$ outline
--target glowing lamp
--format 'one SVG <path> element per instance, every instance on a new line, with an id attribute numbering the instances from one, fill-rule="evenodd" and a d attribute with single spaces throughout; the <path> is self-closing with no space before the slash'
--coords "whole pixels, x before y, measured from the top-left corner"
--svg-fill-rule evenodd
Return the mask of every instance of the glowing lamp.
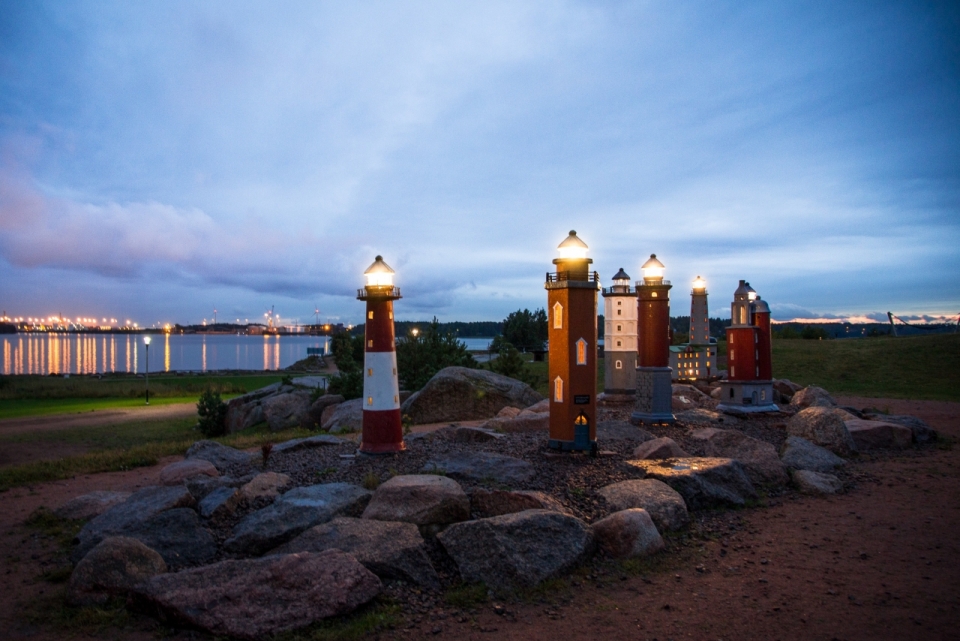
<path id="1" fill-rule="evenodd" d="M 587 258 L 587 254 L 588 248 L 587 244 L 578 237 L 575 230 L 571 230 L 567 238 L 558 246 L 560 259 L 565 260 L 582 260 Z"/>
<path id="2" fill-rule="evenodd" d="M 651 254 L 650 259 L 644 263 L 641 269 L 644 281 L 662 281 L 665 267 L 657 258 L 655 254 Z"/>
<path id="3" fill-rule="evenodd" d="M 378 255 L 373 263 L 364 273 L 367 287 L 393 287 L 393 277 L 396 272 L 383 261 L 382 256 Z"/>
<path id="4" fill-rule="evenodd" d="M 150 344 L 152 339 L 151 338 L 150 336 L 144 336 L 143 338 L 143 342 L 147 345 L 149 345 Z"/>
<path id="5" fill-rule="evenodd" d="M 693 281 L 693 290 L 706 290 L 706 282 L 699 276 Z"/>

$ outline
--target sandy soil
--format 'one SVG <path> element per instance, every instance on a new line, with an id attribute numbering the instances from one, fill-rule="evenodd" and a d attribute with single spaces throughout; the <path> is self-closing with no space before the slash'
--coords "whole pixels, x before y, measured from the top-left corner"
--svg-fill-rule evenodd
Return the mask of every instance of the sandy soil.
<path id="1" fill-rule="evenodd" d="M 435 612 L 381 636 L 385 638 L 496 639 L 691 639 L 796 640 L 960 639 L 960 474 L 960 447 L 866 456 L 849 466 L 856 483 L 846 493 L 829 499 L 789 495 L 764 507 L 705 516 L 714 535 L 673 545 L 666 563 L 672 569 L 634 578 L 614 572 L 594 573 L 573 587 L 532 602 L 480 605 L 476 610 Z M 1 495 L 0 542 L 4 551 L 0 567 L 7 588 L 0 595 L 0 636 L 8 638 L 59 639 L 65 634 L 49 625 L 27 623 L 23 613 L 47 608 L 59 587 L 40 578 L 42 573 L 62 565 L 55 543 L 22 523 L 39 506 L 55 507 L 73 496 L 96 489 L 135 489 L 155 482 L 161 465 L 146 469 L 84 477 L 15 490 Z M 960 439 L 960 403 L 843 398 L 841 404 L 919 415 L 946 436 Z M 79 639 L 156 639 L 156 625 L 148 619 L 135 619 L 125 628 L 73 636 Z"/>

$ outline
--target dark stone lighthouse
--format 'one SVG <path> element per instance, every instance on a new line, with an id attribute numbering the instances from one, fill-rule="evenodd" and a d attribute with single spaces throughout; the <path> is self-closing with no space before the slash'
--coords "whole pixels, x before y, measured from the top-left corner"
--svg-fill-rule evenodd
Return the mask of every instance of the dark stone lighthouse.
<path id="1" fill-rule="evenodd" d="M 400 290 L 393 285 L 394 271 L 377 255 L 374 263 L 364 272 L 367 281 L 364 288 L 358 291 L 358 299 L 366 302 L 364 371 L 361 453 L 384 454 L 405 450 L 401 420 L 395 341 L 393 301 L 401 298 Z"/>
<path id="2" fill-rule="evenodd" d="M 663 279 L 664 265 L 657 259 L 654 253 L 641 269 L 643 280 L 636 283 L 638 302 L 638 358 L 636 391 L 634 411 L 631 416 L 631 421 L 636 424 L 652 424 L 673 423 L 675 418 L 672 412 L 672 370 L 669 366 L 669 291 L 672 286 L 669 281 Z"/>
<path id="3" fill-rule="evenodd" d="M 597 323 L 597 295 L 599 287 L 599 278 L 596 272 L 588 271 L 592 259 L 587 258 L 587 246 L 572 230 L 569 235 L 559 246 L 560 257 L 554 260 L 556 272 L 546 274 L 549 349 L 550 421 L 549 447 L 562 450 L 596 451 Z"/>

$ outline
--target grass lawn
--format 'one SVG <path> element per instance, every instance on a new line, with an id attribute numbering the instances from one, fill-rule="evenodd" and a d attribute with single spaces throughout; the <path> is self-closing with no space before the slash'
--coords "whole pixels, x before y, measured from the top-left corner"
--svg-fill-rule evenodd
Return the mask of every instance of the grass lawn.
<path id="1" fill-rule="evenodd" d="M 927 336 L 907 337 L 886 337 L 834 340 L 773 340 L 774 375 L 778 378 L 786 378 L 803 386 L 815 384 L 834 394 L 928 400 L 960 401 L 960 370 L 957 366 L 960 355 L 960 334 L 940 334 Z"/>

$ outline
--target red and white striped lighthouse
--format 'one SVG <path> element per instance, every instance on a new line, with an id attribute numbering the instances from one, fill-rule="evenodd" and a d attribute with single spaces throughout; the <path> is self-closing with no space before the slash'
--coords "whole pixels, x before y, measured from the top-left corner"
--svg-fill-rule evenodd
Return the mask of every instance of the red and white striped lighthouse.
<path id="1" fill-rule="evenodd" d="M 669 364 L 670 331 L 669 318 L 669 291 L 672 287 L 671 283 L 663 278 L 665 268 L 654 253 L 641 268 L 643 280 L 636 283 L 638 302 L 638 333 L 637 386 L 634 411 L 631 415 L 631 421 L 635 424 L 654 424 L 673 423 L 675 418 L 672 412 L 672 370 Z"/>
<path id="2" fill-rule="evenodd" d="M 364 372 L 361 452 L 372 454 L 384 454 L 398 452 L 405 449 L 401 419 L 395 340 L 393 301 L 401 298 L 400 290 L 393 285 L 394 271 L 377 255 L 374 263 L 364 272 L 366 286 L 358 292 L 358 299 L 366 302 Z"/>
<path id="3" fill-rule="evenodd" d="M 762 412 L 779 410 L 773 401 L 772 376 L 772 350 L 769 307 L 746 281 L 740 279 L 731 308 L 731 324 L 727 329 L 728 371 L 727 380 L 721 384 L 721 400 L 720 409 L 735 412 Z"/>

